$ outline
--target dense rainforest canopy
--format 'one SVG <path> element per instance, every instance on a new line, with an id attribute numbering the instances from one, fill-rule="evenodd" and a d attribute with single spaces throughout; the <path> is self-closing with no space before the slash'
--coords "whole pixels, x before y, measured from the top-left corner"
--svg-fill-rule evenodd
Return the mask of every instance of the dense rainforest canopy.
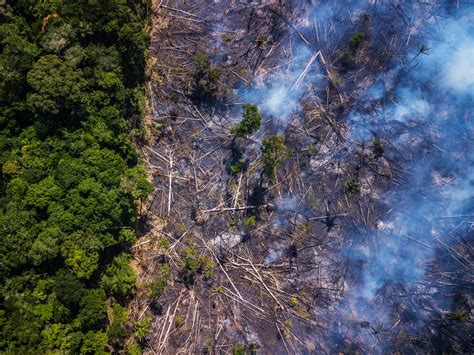
<path id="1" fill-rule="evenodd" d="M 144 103 L 143 88 L 148 37 L 144 30 L 147 4 L 144 0 L 9 0 L 0 10 L 0 325 L 1 329 L 0 352 L 24 353 L 67 352 L 98 353 L 109 351 L 126 335 L 123 307 L 134 291 L 135 275 L 129 264 L 128 249 L 134 241 L 137 216 L 136 204 L 152 190 L 132 142 L 141 137 L 141 119 Z"/>

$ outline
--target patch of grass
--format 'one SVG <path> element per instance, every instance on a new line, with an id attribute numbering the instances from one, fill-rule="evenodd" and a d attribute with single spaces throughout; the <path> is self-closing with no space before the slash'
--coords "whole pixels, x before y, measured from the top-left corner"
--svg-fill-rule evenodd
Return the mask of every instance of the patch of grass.
<path id="1" fill-rule="evenodd" d="M 161 249 L 165 252 L 168 252 L 170 247 L 171 247 L 171 243 L 166 239 L 165 238 L 161 238 L 158 240 L 158 244 L 160 248 Z"/>
<path id="2" fill-rule="evenodd" d="M 245 344 L 234 344 L 232 350 L 232 354 L 235 355 L 244 355 L 246 354 L 246 350 L 247 348 Z"/>
<path id="3" fill-rule="evenodd" d="M 186 228 L 184 224 L 183 223 L 179 223 L 181 224 L 176 225 L 176 230 L 182 233 L 186 230 Z"/>

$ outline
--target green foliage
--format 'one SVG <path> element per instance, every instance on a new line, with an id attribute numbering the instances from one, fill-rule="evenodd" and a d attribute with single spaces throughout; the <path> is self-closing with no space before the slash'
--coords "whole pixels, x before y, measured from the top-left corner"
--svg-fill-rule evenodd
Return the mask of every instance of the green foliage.
<path id="1" fill-rule="evenodd" d="M 383 143 L 379 140 L 374 140 L 372 143 L 372 153 L 373 153 L 375 158 L 379 158 L 383 156 L 384 152 L 384 147 Z"/>
<path id="2" fill-rule="evenodd" d="M 81 307 L 77 319 L 82 329 L 99 329 L 107 319 L 107 310 L 106 295 L 103 289 L 91 289 L 86 292 L 80 303 Z"/>
<path id="3" fill-rule="evenodd" d="M 290 153 L 289 149 L 284 145 L 284 136 L 272 136 L 264 139 L 262 143 L 262 158 L 263 170 L 262 174 L 264 178 L 271 182 L 276 178 L 277 169 L 281 162 L 283 160 L 288 158 Z"/>
<path id="4" fill-rule="evenodd" d="M 135 342 L 128 342 L 127 345 L 127 354 L 130 355 L 141 355 L 142 353 L 141 347 Z"/>
<path id="5" fill-rule="evenodd" d="M 233 218 L 229 220 L 228 223 L 229 226 L 232 227 L 236 226 L 238 224 L 239 220 L 238 218 Z"/>
<path id="6" fill-rule="evenodd" d="M 340 57 L 340 61 L 343 69 L 345 70 L 352 69 L 355 65 L 357 52 L 364 44 L 368 39 L 368 35 L 363 32 L 357 32 L 349 39 L 347 47 L 342 51 L 342 55 Z M 338 80 L 332 80 L 336 86 Z M 335 79 L 333 72 L 332 79 Z"/>
<path id="7" fill-rule="evenodd" d="M 245 158 L 239 158 L 235 163 L 230 166 L 231 173 L 237 176 L 245 169 L 247 161 Z"/>
<path id="8" fill-rule="evenodd" d="M 124 308 L 119 305 L 120 304 L 115 303 L 112 308 L 113 308 L 112 320 L 110 325 L 107 330 L 107 336 L 111 344 L 115 347 L 119 346 L 121 343 L 128 335 L 126 326 L 128 320 L 128 316 Z"/>
<path id="9" fill-rule="evenodd" d="M 83 342 L 80 353 L 83 354 L 110 354 L 107 350 L 107 335 L 103 332 L 88 331 L 84 336 Z"/>
<path id="10" fill-rule="evenodd" d="M 468 317 L 465 312 L 459 311 L 454 311 L 446 314 L 446 317 L 450 320 L 457 322 L 461 324 L 464 324 L 468 321 Z"/>
<path id="11" fill-rule="evenodd" d="M 74 346 L 73 339 L 72 327 L 69 325 L 59 324 L 53 324 L 47 325 L 41 334 L 43 339 L 42 345 L 45 352 L 52 353 L 68 353 L 72 351 Z"/>
<path id="12" fill-rule="evenodd" d="M 108 265 L 100 281 L 101 287 L 110 295 L 117 297 L 118 299 L 125 300 L 131 296 L 135 288 L 136 276 L 133 270 L 129 264 L 130 256 L 131 255 L 123 254 L 116 257 L 110 265 Z"/>
<path id="13" fill-rule="evenodd" d="M 76 68 L 73 63 L 63 60 L 56 55 L 45 55 L 37 61 L 27 75 L 28 84 L 33 88 L 33 92 L 29 93 L 27 101 L 38 115 L 55 115 L 60 113 L 67 114 L 78 115 L 83 112 L 80 111 L 85 99 L 83 92 L 86 88 L 86 81 L 83 76 L 82 69 Z"/>
<path id="14" fill-rule="evenodd" d="M 301 304 L 300 303 L 296 297 L 290 297 L 290 305 L 293 307 L 297 308 L 301 307 Z"/>
<path id="15" fill-rule="evenodd" d="M 2 51 L 0 55 L 0 102 L 13 102 L 21 98 L 23 90 L 26 85 L 26 73 L 31 67 L 39 53 L 39 49 L 36 44 L 31 42 L 32 31 L 26 23 L 26 19 L 19 17 L 13 17 L 7 22 L 3 22 L 0 26 L 0 40 Z"/>
<path id="16" fill-rule="evenodd" d="M 359 193 L 360 191 L 360 187 L 357 181 L 353 179 L 348 179 L 346 182 L 345 187 L 346 193 L 347 191 L 350 195 Z"/>
<path id="17" fill-rule="evenodd" d="M 181 325 L 182 324 L 184 320 L 182 316 L 178 315 L 176 315 L 175 320 L 175 326 L 177 326 L 177 327 Z"/>
<path id="18" fill-rule="evenodd" d="M 251 216 L 247 217 L 244 221 L 244 225 L 247 227 L 251 227 L 255 225 L 256 223 L 256 216 Z"/>
<path id="19" fill-rule="evenodd" d="M 197 250 L 192 247 L 187 247 L 182 250 L 181 257 L 184 263 L 185 272 L 189 275 L 199 274 L 203 274 L 210 279 L 212 276 L 212 272 L 214 265 L 211 259 L 208 258 L 204 255 L 197 256 Z"/>
<path id="20" fill-rule="evenodd" d="M 144 340 L 146 336 L 151 330 L 151 321 L 152 321 L 151 317 L 146 317 L 136 322 L 134 328 L 135 330 L 133 334 L 136 337 L 140 340 Z"/>
<path id="21" fill-rule="evenodd" d="M 242 112 L 243 119 L 238 124 L 234 125 L 231 129 L 231 133 L 239 137 L 246 137 L 251 135 L 261 128 L 261 116 L 256 105 L 252 104 L 244 104 L 243 107 L 243 114 Z"/>
<path id="22" fill-rule="evenodd" d="M 362 32 L 357 32 L 351 37 L 349 41 L 348 46 L 349 51 L 353 54 L 357 51 L 365 40 L 366 38 L 366 34 Z"/>
<path id="23" fill-rule="evenodd" d="M 194 68 L 193 73 L 193 77 L 194 81 L 193 86 L 193 97 L 198 101 L 211 100 L 215 99 L 218 89 L 218 81 L 221 75 L 220 70 L 214 67 L 211 62 L 208 55 L 203 53 L 197 53 L 193 59 L 193 64 Z"/>
<path id="24" fill-rule="evenodd" d="M 144 70 L 148 37 L 143 30 L 145 1 L 31 0 L 9 2 L 9 6 L 0 16 L 0 185 L 0 274 L 0 353 L 94 353 L 107 351 L 107 335 L 104 331 L 107 323 L 107 296 L 124 300 L 133 290 L 135 279 L 124 252 L 136 239 L 137 202 L 144 199 L 151 190 L 145 171 L 138 163 L 138 155 L 129 137 L 142 127 Z M 41 28 L 42 19 L 55 12 L 59 15 L 49 20 L 43 32 Z M 116 339 L 121 333 L 121 328 L 114 325 Z"/>
<path id="25" fill-rule="evenodd" d="M 54 277 L 53 292 L 58 301 L 62 304 L 69 308 L 73 308 L 80 304 L 86 291 L 85 285 L 72 273 L 64 269 L 60 269 Z"/>
<path id="26" fill-rule="evenodd" d="M 269 37 L 267 35 L 263 34 L 259 35 L 258 35 L 256 39 L 256 43 L 257 47 L 260 47 L 268 41 Z"/>
<path id="27" fill-rule="evenodd" d="M 232 348 L 232 354 L 235 355 L 244 355 L 246 354 L 246 350 L 247 348 L 245 344 L 234 344 Z"/>
<path id="28" fill-rule="evenodd" d="M 254 343 L 251 343 L 249 346 L 249 351 L 251 355 L 257 355 L 258 353 L 259 345 Z"/>
<path id="29" fill-rule="evenodd" d="M 184 262 L 184 267 L 189 271 L 196 271 L 198 267 L 198 263 L 196 255 L 197 254 L 197 250 L 192 247 L 188 247 L 184 248 L 181 254 L 181 257 Z"/>
<path id="30" fill-rule="evenodd" d="M 152 283 L 151 286 L 151 297 L 154 298 L 158 298 L 164 291 L 166 287 L 168 280 L 170 272 L 170 268 L 169 264 L 161 264 L 160 267 L 159 274 Z"/>

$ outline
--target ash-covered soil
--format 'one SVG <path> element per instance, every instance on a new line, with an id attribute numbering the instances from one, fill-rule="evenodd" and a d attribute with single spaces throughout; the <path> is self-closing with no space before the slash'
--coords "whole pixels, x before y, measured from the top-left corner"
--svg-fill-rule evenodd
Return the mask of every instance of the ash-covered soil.
<path id="1" fill-rule="evenodd" d="M 443 75 L 444 59 L 463 70 L 456 54 L 463 44 L 449 37 L 472 18 L 472 9 L 457 3 L 332 1 L 158 1 L 154 4 L 148 92 L 150 141 L 141 148 L 156 187 L 147 209 L 143 236 L 134 248 L 141 290 L 132 304 L 135 319 L 152 318 L 152 330 L 144 342 L 147 353 L 359 353 L 409 353 L 470 352 L 472 348 L 472 257 L 471 209 L 472 115 L 472 82 L 456 88 Z M 230 129 L 242 119 L 242 104 L 256 104 L 262 116 L 262 128 L 247 137 L 236 137 Z M 284 146 L 274 147 L 271 157 L 276 165 L 276 176 L 272 179 L 264 170 L 268 163 L 262 150 L 267 138 L 281 136 Z"/>

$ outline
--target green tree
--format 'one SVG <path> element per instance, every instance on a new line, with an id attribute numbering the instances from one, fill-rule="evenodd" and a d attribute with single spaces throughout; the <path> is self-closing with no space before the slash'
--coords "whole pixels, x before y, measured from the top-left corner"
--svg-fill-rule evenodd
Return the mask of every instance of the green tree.
<path id="1" fill-rule="evenodd" d="M 79 231 L 80 232 L 75 232 L 66 238 L 61 248 L 62 254 L 65 258 L 65 264 L 71 268 L 71 269 L 79 278 L 86 279 L 90 278 L 93 272 L 98 269 L 99 253 L 103 248 L 103 245 L 98 237 L 92 233 L 83 232 Z"/>
<path id="2" fill-rule="evenodd" d="M 116 297 L 122 300 L 124 300 L 131 296 L 134 290 L 136 281 L 136 276 L 133 270 L 129 264 L 130 259 L 130 255 L 123 254 L 114 258 L 112 264 L 108 265 L 105 272 L 102 275 L 100 282 L 101 287 L 105 289 L 107 293 Z"/>
<path id="3" fill-rule="evenodd" d="M 116 302 L 113 307 L 112 319 L 111 323 L 107 331 L 107 335 L 111 344 L 115 347 L 120 346 L 120 344 L 128 335 L 126 326 L 128 320 L 128 316 L 124 308 L 118 304 Z"/>
<path id="4" fill-rule="evenodd" d="M 71 346 L 72 348 L 71 340 L 72 326 L 56 323 L 55 324 L 47 325 L 41 333 L 43 339 L 41 345 L 43 351 L 49 353 L 67 353 L 71 352 Z"/>
<path id="5" fill-rule="evenodd" d="M 86 292 L 82 299 L 80 304 L 81 308 L 78 314 L 77 319 L 82 329 L 99 329 L 103 325 L 107 318 L 107 309 L 106 296 L 104 290 L 99 288 L 100 289 L 91 289 Z"/>
<path id="6" fill-rule="evenodd" d="M 103 332 L 89 331 L 84 335 L 83 342 L 80 353 L 83 354 L 96 354 L 94 355 L 110 354 L 107 350 L 107 341 L 108 343 L 107 335 Z"/>
<path id="7" fill-rule="evenodd" d="M 56 115 L 67 110 L 74 116 L 78 117 L 84 104 L 84 97 L 83 93 L 86 89 L 86 82 L 82 74 L 82 70 L 75 67 L 71 62 L 65 61 L 55 55 L 45 55 L 38 60 L 27 75 L 28 84 L 32 87 L 34 91 L 28 95 L 28 101 L 37 114 Z"/>
<path id="8" fill-rule="evenodd" d="M 83 283 L 72 273 L 64 269 L 60 269 L 54 277 L 54 282 L 52 290 L 57 300 L 69 308 L 72 309 L 78 308 L 86 292 L 86 289 Z"/>
<path id="9" fill-rule="evenodd" d="M 269 181 L 273 181 L 276 177 L 277 170 L 282 160 L 287 159 L 290 153 L 289 149 L 284 145 L 284 136 L 272 136 L 265 138 L 262 142 L 262 161 L 263 167 L 262 176 Z"/>
<path id="10" fill-rule="evenodd" d="M 48 227 L 41 232 L 40 232 L 33 243 L 28 255 L 30 259 L 34 265 L 39 265 L 46 261 L 51 261 L 58 256 L 59 252 L 59 247 L 61 243 L 62 237 L 61 230 L 57 227 Z"/>
<path id="11" fill-rule="evenodd" d="M 375 158 L 379 158 L 383 156 L 385 150 L 384 147 L 383 143 L 379 140 L 376 140 L 372 141 L 372 152 Z"/>
<path id="12" fill-rule="evenodd" d="M 220 78 L 220 70 L 214 67 L 211 62 L 208 55 L 203 53 L 197 53 L 193 59 L 193 63 L 194 69 L 193 76 L 194 80 L 193 91 L 194 98 L 199 101 L 209 100 L 213 100 L 218 90 L 218 81 Z"/>
<path id="13" fill-rule="evenodd" d="M 0 102 L 5 102 L 14 101 L 20 99 L 26 89 L 26 73 L 34 62 L 39 53 L 37 46 L 30 41 L 31 33 L 23 19 L 19 17 L 11 18 L 12 22 L 0 24 L 0 42 L 2 47 L 2 51 L 0 55 Z"/>
<path id="14" fill-rule="evenodd" d="M 231 129 L 231 133 L 239 137 L 246 137 L 251 135 L 257 131 L 261 128 L 261 116 L 256 105 L 252 104 L 244 104 L 243 107 L 243 114 L 242 112 L 243 119 L 238 124 L 234 125 Z"/>
<path id="15" fill-rule="evenodd" d="M 132 196 L 134 200 L 141 200 L 147 197 L 149 193 L 153 191 L 153 185 L 148 181 L 145 169 L 143 166 L 137 166 L 127 170 L 124 175 L 121 181 L 121 188 Z"/>

